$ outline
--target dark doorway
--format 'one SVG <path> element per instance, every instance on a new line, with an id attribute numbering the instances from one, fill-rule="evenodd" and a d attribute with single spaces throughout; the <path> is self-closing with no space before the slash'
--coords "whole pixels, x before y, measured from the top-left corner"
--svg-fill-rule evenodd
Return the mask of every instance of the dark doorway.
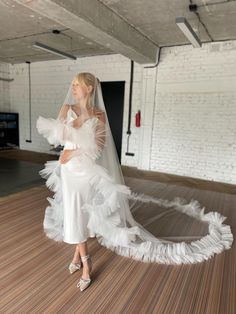
<path id="1" fill-rule="evenodd" d="M 109 122 L 111 130 L 114 140 L 118 156 L 120 162 L 121 164 L 121 157 L 122 137 L 123 119 L 124 99 L 124 95 L 125 81 L 118 81 L 114 82 L 101 82 L 101 86 L 103 95 L 104 102 L 106 109 Z"/>

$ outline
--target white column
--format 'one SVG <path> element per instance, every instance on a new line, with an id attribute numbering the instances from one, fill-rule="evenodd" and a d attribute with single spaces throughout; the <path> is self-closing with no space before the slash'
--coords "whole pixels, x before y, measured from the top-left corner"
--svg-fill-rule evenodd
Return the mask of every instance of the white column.
<path id="1" fill-rule="evenodd" d="M 156 81 L 157 72 L 157 67 L 152 68 L 143 68 L 142 94 L 141 115 L 141 123 L 139 153 L 139 158 L 138 167 L 139 169 L 148 170 L 150 169 L 151 147 L 152 143 L 152 137 L 153 121 L 155 106 Z"/>

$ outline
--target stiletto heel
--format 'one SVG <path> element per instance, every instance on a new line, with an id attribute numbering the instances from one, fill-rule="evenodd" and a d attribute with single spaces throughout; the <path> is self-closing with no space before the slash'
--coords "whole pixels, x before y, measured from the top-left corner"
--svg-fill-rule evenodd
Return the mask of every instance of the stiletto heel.
<path id="1" fill-rule="evenodd" d="M 86 289 L 91 283 L 92 279 L 91 277 L 92 273 L 92 262 L 90 256 L 91 255 L 87 255 L 85 256 L 81 256 L 82 263 L 83 262 L 88 261 L 89 268 L 89 272 L 90 278 L 86 279 L 85 280 L 82 276 L 80 279 L 78 283 L 77 282 L 77 287 L 80 287 L 81 292 L 82 291 Z"/>

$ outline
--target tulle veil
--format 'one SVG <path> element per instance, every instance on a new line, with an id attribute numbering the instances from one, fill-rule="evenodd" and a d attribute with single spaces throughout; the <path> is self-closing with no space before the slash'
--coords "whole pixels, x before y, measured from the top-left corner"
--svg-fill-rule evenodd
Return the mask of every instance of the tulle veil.
<path id="1" fill-rule="evenodd" d="M 100 244 L 115 252 L 120 255 L 144 262 L 155 262 L 165 264 L 188 264 L 201 262 L 208 259 L 215 254 L 219 253 L 231 247 L 233 240 L 233 236 L 229 225 L 223 224 L 223 222 L 226 218 L 218 212 L 213 211 L 205 213 L 205 207 L 202 207 L 198 201 L 193 199 L 189 202 L 180 197 L 176 197 L 172 200 L 162 199 L 155 196 L 134 191 L 126 185 L 114 142 L 104 102 L 100 80 L 96 76 L 96 84 L 93 90 L 91 100 L 91 106 L 105 115 L 105 142 L 100 152 L 99 156 L 95 159 L 95 163 L 104 169 L 116 184 L 124 187 L 125 193 L 118 193 L 114 194 L 116 207 L 112 212 L 119 213 L 119 224 L 116 224 L 121 233 L 117 233 L 116 239 L 111 239 L 111 235 L 97 232 L 96 237 Z M 134 218 L 134 212 L 145 210 L 148 206 L 157 207 L 156 218 L 156 223 L 171 210 L 197 220 L 208 225 L 208 234 L 202 235 L 189 236 L 190 241 L 186 241 L 188 235 L 184 236 L 185 241 L 178 242 L 178 236 L 168 240 L 168 237 L 160 237 L 150 232 Z M 57 118 L 58 121 L 66 122 L 62 119 L 65 106 L 72 108 L 76 103 L 73 94 L 73 87 L 72 81 L 62 107 Z M 105 221 L 111 224 L 116 218 Z M 98 196 L 96 202 L 101 201 Z M 91 211 L 91 214 L 98 214 Z M 125 240 L 123 238 L 128 235 Z"/>

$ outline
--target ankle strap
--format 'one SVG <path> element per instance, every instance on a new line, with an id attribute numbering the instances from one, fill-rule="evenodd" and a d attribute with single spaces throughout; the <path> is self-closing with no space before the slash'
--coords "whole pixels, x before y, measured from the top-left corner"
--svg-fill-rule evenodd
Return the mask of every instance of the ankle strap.
<path id="1" fill-rule="evenodd" d="M 84 261 L 85 261 L 91 256 L 89 254 L 85 256 L 81 256 L 81 260 Z"/>

